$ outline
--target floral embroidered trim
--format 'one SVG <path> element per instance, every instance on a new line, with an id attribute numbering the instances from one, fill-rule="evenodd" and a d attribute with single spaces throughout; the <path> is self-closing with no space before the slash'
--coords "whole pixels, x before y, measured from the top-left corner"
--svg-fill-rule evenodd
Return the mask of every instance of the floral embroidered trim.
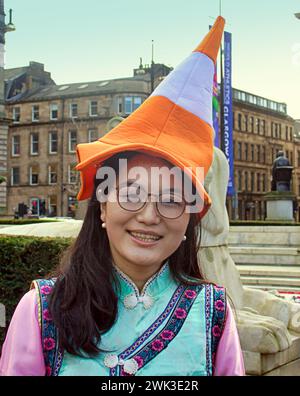
<path id="1" fill-rule="evenodd" d="M 212 285 L 208 284 L 210 285 L 206 285 L 205 300 L 205 305 L 206 327 L 206 367 L 207 375 L 210 376 L 212 375 L 212 365 L 211 344 L 211 336 L 212 308 L 213 307 L 212 300 Z"/>
<path id="2" fill-rule="evenodd" d="M 132 357 L 137 361 L 139 371 L 143 367 L 159 354 L 163 350 L 167 347 L 169 343 L 173 340 L 180 331 L 197 296 L 203 288 L 203 285 L 187 286 L 189 287 L 180 286 L 177 290 L 181 288 L 180 296 L 170 318 L 165 326 L 155 338 L 150 341 L 139 351 Z M 128 376 L 123 367 L 120 370 L 120 376 Z M 119 356 L 124 360 L 126 353 L 126 351 Z M 111 371 L 111 375 L 115 375 Z"/>
<path id="3" fill-rule="evenodd" d="M 46 376 L 57 376 L 59 372 L 62 363 L 63 355 L 63 351 L 60 350 L 58 344 L 58 333 L 57 329 L 54 324 L 51 317 L 48 306 L 48 297 L 51 292 L 56 280 L 57 279 L 51 279 L 49 280 L 43 279 L 33 281 L 34 286 L 38 292 L 39 298 L 39 320 L 41 327 L 41 333 L 43 350 L 44 358 L 46 369 Z"/>
<path id="4" fill-rule="evenodd" d="M 180 285 L 175 291 L 174 293 L 162 314 L 158 318 L 134 343 L 121 354 L 120 353 L 119 358 L 125 360 L 137 350 L 157 329 L 167 318 L 170 314 L 184 292 L 185 288 L 183 285 Z M 111 376 L 116 376 L 118 371 L 117 368 L 113 368 L 109 371 Z"/>
<path id="5" fill-rule="evenodd" d="M 224 287 L 213 286 L 213 300 L 214 304 L 213 308 L 212 325 L 211 349 L 212 363 L 212 375 L 215 369 L 215 364 L 216 356 L 218 345 L 224 329 L 225 324 L 226 310 L 227 309 L 226 302 L 226 291 Z"/>

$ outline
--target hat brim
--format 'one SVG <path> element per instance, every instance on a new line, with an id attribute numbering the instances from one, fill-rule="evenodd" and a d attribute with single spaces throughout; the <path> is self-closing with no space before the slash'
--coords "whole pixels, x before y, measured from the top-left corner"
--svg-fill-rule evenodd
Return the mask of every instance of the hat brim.
<path id="1" fill-rule="evenodd" d="M 77 145 L 76 152 L 79 164 L 74 168 L 80 172 L 81 184 L 81 188 L 77 196 L 77 200 L 84 200 L 91 197 L 94 189 L 94 180 L 97 170 L 105 160 L 119 153 L 126 151 L 135 151 L 144 152 L 158 156 L 168 161 L 175 166 L 177 166 L 185 172 L 191 179 L 196 188 L 198 193 L 203 201 L 197 215 L 200 220 L 207 212 L 211 205 L 211 200 L 203 185 L 203 180 L 199 180 L 199 176 L 194 168 L 192 168 L 190 162 L 172 152 L 150 145 L 142 143 L 132 143 L 116 145 L 110 144 L 99 140 L 92 143 L 82 144 Z"/>

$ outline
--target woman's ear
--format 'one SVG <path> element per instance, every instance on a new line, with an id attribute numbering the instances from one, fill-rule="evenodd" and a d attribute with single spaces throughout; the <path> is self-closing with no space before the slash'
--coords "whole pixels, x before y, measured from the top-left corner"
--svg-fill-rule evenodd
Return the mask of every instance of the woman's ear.
<path id="1" fill-rule="evenodd" d="M 101 213 L 100 217 L 103 223 L 104 222 L 106 221 L 106 203 L 100 203 L 100 209 Z"/>

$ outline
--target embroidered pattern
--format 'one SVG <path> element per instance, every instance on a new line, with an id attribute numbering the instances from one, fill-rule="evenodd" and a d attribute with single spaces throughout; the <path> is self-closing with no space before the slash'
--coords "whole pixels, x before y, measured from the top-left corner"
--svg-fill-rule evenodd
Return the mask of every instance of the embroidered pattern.
<path id="1" fill-rule="evenodd" d="M 182 295 L 185 289 L 184 285 L 180 285 L 175 291 L 167 306 L 163 312 L 159 317 L 132 345 L 121 354 L 118 356 L 123 360 L 127 358 L 137 350 L 157 329 L 166 319 L 172 311 L 178 301 Z M 114 376 L 118 375 L 117 372 L 117 368 L 112 368 L 109 375 Z"/>
<path id="2" fill-rule="evenodd" d="M 154 339 L 150 341 L 139 351 L 133 357 L 137 363 L 140 370 L 143 367 L 154 358 L 163 350 L 167 347 L 170 342 L 176 337 L 185 321 L 190 310 L 197 296 L 203 288 L 203 285 L 197 285 L 185 287 L 181 286 L 176 290 L 181 289 L 180 295 L 177 298 L 176 305 L 170 318 L 162 330 Z M 125 359 L 128 355 L 128 350 L 118 356 L 122 359 Z M 128 376 L 123 367 L 120 370 L 120 376 Z M 117 375 L 117 368 L 111 370 L 111 375 Z M 135 344 L 130 349 L 136 349 Z M 168 305 L 169 306 L 173 298 Z M 152 334 L 149 334 L 148 338 Z M 153 326 L 155 326 L 156 321 Z"/>
<path id="3" fill-rule="evenodd" d="M 145 295 L 147 290 L 154 281 L 158 278 L 166 271 L 168 264 L 169 263 L 165 263 L 162 268 L 147 281 L 142 290 L 139 294 L 139 290 L 129 277 L 121 271 L 118 267 L 114 266 L 114 269 L 127 285 L 131 287 L 134 291 L 134 293 L 137 299 L 144 296 Z"/>
<path id="4" fill-rule="evenodd" d="M 225 289 L 217 286 L 213 286 L 213 300 L 214 304 L 212 320 L 212 332 L 211 345 L 212 367 L 212 375 L 215 369 L 215 362 L 217 350 L 220 339 L 222 335 L 225 324 L 226 308 L 226 293 Z"/>
<path id="5" fill-rule="evenodd" d="M 63 357 L 63 352 L 59 349 L 58 344 L 58 331 L 52 320 L 48 307 L 48 297 L 51 292 L 54 285 L 56 279 L 44 280 L 46 279 L 42 279 L 33 281 L 33 285 L 38 292 L 39 299 L 38 303 L 39 307 L 39 321 L 41 328 L 41 333 L 43 350 L 44 358 L 46 369 L 46 376 L 57 376 L 61 366 Z"/>
<path id="6" fill-rule="evenodd" d="M 212 375 L 212 365 L 211 344 L 211 329 L 212 307 L 212 286 L 210 285 L 206 285 L 205 296 L 205 305 L 206 327 L 206 365 L 207 375 Z"/>

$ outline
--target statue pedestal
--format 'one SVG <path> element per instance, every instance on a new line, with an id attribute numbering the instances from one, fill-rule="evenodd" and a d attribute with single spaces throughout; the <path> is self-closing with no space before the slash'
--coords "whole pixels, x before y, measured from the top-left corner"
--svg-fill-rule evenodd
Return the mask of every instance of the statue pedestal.
<path id="1" fill-rule="evenodd" d="M 293 202 L 296 196 L 291 192 L 283 192 L 277 191 L 266 194 L 265 199 L 267 206 L 266 210 L 267 214 L 266 221 L 287 221 L 294 222 L 293 209 Z"/>

